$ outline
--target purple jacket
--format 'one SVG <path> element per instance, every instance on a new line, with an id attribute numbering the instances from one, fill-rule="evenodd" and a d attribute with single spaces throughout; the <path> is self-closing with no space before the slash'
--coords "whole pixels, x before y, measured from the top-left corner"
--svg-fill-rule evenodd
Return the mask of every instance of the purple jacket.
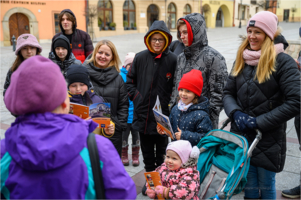
<path id="1" fill-rule="evenodd" d="M 95 199 L 94 181 L 93 180 L 92 171 L 87 144 L 87 135 L 94 130 L 97 124 L 90 120 L 86 121 L 79 118 L 73 115 L 61 114 L 45 113 L 43 114 L 32 114 L 23 116 L 19 116 L 9 129 L 5 132 L 5 139 L 1 140 L 1 193 L 7 199 Z M 112 143 L 107 139 L 101 136 L 95 135 L 96 141 L 98 147 L 99 157 L 101 164 L 105 190 L 105 195 L 107 199 L 136 199 L 136 190 L 134 182 L 125 170 L 118 154 Z"/>

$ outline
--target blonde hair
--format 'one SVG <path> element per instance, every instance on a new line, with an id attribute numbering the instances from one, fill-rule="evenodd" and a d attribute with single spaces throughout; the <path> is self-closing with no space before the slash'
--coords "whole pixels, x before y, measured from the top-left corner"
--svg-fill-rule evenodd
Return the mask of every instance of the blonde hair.
<path id="1" fill-rule="evenodd" d="M 259 84 L 263 83 L 269 80 L 272 73 L 276 71 L 275 67 L 276 65 L 276 52 L 274 46 L 274 41 L 272 41 L 266 34 L 266 37 L 261 47 L 261 55 L 257 66 L 256 73 L 255 77 L 253 78 L 258 80 Z M 250 45 L 247 37 L 246 37 L 240 46 L 238 50 L 234 67 L 231 73 L 232 76 L 237 76 L 241 73 L 244 68 L 245 64 L 243 57 L 243 52 L 246 48 L 250 50 Z M 280 34 L 281 30 L 279 27 L 274 38 Z"/>
<path id="2" fill-rule="evenodd" d="M 121 62 L 117 52 L 116 48 L 112 42 L 108 40 L 100 40 L 96 45 L 92 53 L 92 55 L 90 59 L 86 61 L 89 63 L 93 62 L 94 66 L 98 66 L 96 64 L 96 55 L 99 49 L 102 45 L 106 45 L 111 49 L 112 53 L 112 59 L 107 67 L 111 67 L 114 66 L 117 72 L 120 73 L 119 65 L 121 65 Z"/>

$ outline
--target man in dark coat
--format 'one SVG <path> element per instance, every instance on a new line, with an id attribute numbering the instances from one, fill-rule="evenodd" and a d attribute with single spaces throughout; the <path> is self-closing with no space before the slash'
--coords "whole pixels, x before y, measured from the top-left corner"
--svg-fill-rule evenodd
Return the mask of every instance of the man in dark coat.
<path id="1" fill-rule="evenodd" d="M 65 9 L 60 13 L 59 18 L 60 24 L 60 28 L 62 32 L 58 33 L 52 38 L 52 42 L 53 42 L 55 38 L 62 34 L 66 36 L 69 39 L 70 43 L 70 47 L 75 57 L 83 63 L 85 61 L 86 57 L 92 53 L 93 49 L 93 45 L 90 36 L 85 32 L 76 28 L 77 27 L 77 23 L 76 18 L 73 12 L 69 9 Z M 52 48 L 51 51 L 55 51 Z"/>
<path id="2" fill-rule="evenodd" d="M 134 104 L 134 117 L 132 125 L 134 129 L 139 131 L 141 143 L 141 148 L 143 155 L 146 171 L 149 172 L 154 170 L 164 162 L 164 156 L 168 141 L 167 138 L 158 134 L 156 128 L 157 124 L 152 110 L 155 104 L 157 96 L 159 96 L 163 114 L 169 115 L 168 105 L 173 86 L 173 80 L 176 67 L 176 55 L 170 52 L 168 47 L 172 40 L 172 36 L 163 21 L 155 21 L 150 28 L 144 38 L 145 45 L 147 46 L 147 50 L 142 51 L 137 54 L 127 75 L 127 81 L 126 83 L 130 100 L 132 100 Z M 145 194 L 146 187 L 143 190 L 143 194 Z M 156 144 L 156 151 L 155 153 L 154 146 Z"/>

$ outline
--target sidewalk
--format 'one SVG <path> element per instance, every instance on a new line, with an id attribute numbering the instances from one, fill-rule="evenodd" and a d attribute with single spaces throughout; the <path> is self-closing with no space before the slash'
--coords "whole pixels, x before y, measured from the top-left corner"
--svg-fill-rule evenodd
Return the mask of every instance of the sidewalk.
<path id="1" fill-rule="evenodd" d="M 284 170 L 276 175 L 276 179 L 277 199 L 286 199 L 281 196 L 281 190 L 292 188 L 300 184 L 300 162 L 301 154 L 300 154 L 298 141 L 292 118 L 288 123 L 286 132 L 287 134 L 287 155 Z M 209 43 L 209 45 L 216 49 L 225 57 L 227 65 L 228 73 L 231 69 L 236 56 L 236 52 L 240 43 L 239 35 L 246 35 L 246 27 L 239 28 L 235 27 L 231 27 L 227 28 L 223 28 L 209 29 L 207 32 Z M 115 44 L 122 63 L 127 52 L 138 52 L 146 49 L 144 42 L 143 44 L 144 33 L 143 33 L 129 35 L 113 36 L 102 38 L 97 38 L 97 42 L 104 38 L 110 40 Z M 4 83 L 7 71 L 12 64 L 15 58 L 14 52 L 12 52 L 12 47 L 0 47 L 0 68 L 1 72 L 0 91 L 0 95 L 2 95 Z M 135 182 L 137 191 L 137 199 L 150 199 L 141 194 L 142 187 L 145 182 L 144 175 L 143 177 L 144 169 L 143 159 L 140 151 L 140 166 L 136 167 L 131 166 L 125 167 L 126 170 Z M 1 115 L 0 124 L 0 139 L 4 138 L 5 131 L 10 127 L 10 125 L 15 119 L 6 108 L 3 101 L 3 98 L 0 98 L 1 107 L 0 110 Z M 300 23 L 289 23 L 281 22 L 280 25 L 283 29 L 282 33 L 288 41 L 298 41 L 301 45 L 301 41 L 298 35 L 298 28 L 300 27 Z M 40 44 L 43 48 L 42 56 L 48 57 L 48 54 L 50 50 L 50 43 Z M 220 122 L 224 121 L 227 117 L 223 111 L 220 115 Z M 243 192 L 233 197 L 232 199 L 243 199 Z M 172 32 L 174 40 L 176 39 L 176 33 Z M 131 137 L 129 141 L 131 144 Z M 95 47 L 96 42 L 94 42 Z"/>

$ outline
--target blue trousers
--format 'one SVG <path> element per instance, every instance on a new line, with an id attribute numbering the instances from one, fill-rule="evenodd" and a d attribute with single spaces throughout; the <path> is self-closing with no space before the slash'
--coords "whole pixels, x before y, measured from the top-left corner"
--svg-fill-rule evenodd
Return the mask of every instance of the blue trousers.
<path id="1" fill-rule="evenodd" d="M 246 198 L 257 199 L 259 198 L 264 199 L 276 199 L 276 195 L 275 178 L 276 173 L 267 170 L 259 167 L 257 167 L 250 165 L 249 171 L 247 175 L 247 182 L 245 188 L 245 196 Z"/>

